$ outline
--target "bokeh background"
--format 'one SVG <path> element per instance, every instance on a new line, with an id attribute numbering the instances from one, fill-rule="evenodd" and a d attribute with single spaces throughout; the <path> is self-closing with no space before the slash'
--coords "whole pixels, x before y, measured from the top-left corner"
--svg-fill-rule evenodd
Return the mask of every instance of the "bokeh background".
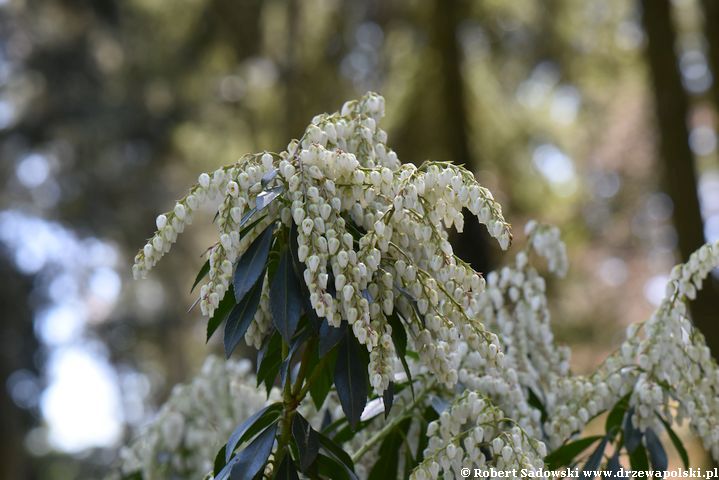
<path id="1" fill-rule="evenodd" d="M 646 318 L 661 298 L 670 267 L 706 240 L 719 240 L 719 161 L 717 157 L 717 111 L 719 96 L 719 0 L 482 0 L 264 0 L 0 0 L 0 479 L 100 478 L 117 457 L 117 448 L 154 413 L 174 384 L 192 377 L 203 358 L 218 347 L 203 343 L 205 325 L 198 312 L 185 312 L 193 300 L 188 290 L 210 237 L 211 214 L 199 219 L 147 281 L 132 282 L 129 268 L 136 250 L 153 231 L 155 214 L 169 209 L 201 171 L 212 170 L 248 152 L 282 149 L 317 113 L 337 110 L 343 101 L 375 89 L 386 97 L 388 141 L 404 162 L 442 159 L 467 164 L 502 203 L 521 245 L 523 223 L 531 217 L 559 225 L 570 248 L 570 276 L 550 282 L 553 318 L 560 339 L 574 346 L 574 371 L 586 372 L 623 339 L 626 324 Z M 483 272 L 505 261 L 476 224 L 468 223 L 466 233 L 454 237 L 457 250 Z M 715 353 L 719 353 L 719 293 L 711 283 L 692 311 Z M 701 450 L 692 451 L 694 465 L 704 462 Z"/>

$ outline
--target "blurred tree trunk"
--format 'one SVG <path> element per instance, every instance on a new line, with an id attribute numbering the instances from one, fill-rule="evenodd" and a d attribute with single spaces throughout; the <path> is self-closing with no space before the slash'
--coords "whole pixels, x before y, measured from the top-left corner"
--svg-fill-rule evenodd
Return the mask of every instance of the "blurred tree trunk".
<path id="1" fill-rule="evenodd" d="M 715 0 L 702 0 L 702 4 L 704 15 L 704 30 L 708 48 L 708 59 L 714 79 L 712 83 L 712 92 L 715 109 L 719 113 L 719 3 Z"/>
<path id="2" fill-rule="evenodd" d="M 447 152 L 450 160 L 458 164 L 465 164 L 470 170 L 477 171 L 480 164 L 479 158 L 472 155 L 469 139 L 469 123 L 466 108 L 466 93 L 462 70 L 462 54 L 458 36 L 458 28 L 462 15 L 462 4 L 460 0 L 435 0 L 432 21 L 431 40 L 439 61 L 440 84 L 438 85 L 440 110 L 435 117 L 435 122 L 441 136 L 443 151 Z M 485 228 L 479 224 L 475 217 L 465 211 L 465 228 L 462 234 L 452 233 L 450 239 L 457 255 L 467 261 L 479 272 L 488 272 L 491 267 L 488 260 L 487 249 L 488 236 Z"/>
<path id="3" fill-rule="evenodd" d="M 3 280 L 3 287 L 0 293 L 0 310 L 3 314 L 3 318 L 0 322 L 0 433 L 0 479 L 36 479 L 32 463 L 24 448 L 25 436 L 34 420 L 28 411 L 20 409 L 12 399 L 9 390 L 8 379 L 13 372 L 24 369 L 35 372 L 33 361 L 37 348 L 37 342 L 33 332 L 32 313 L 27 307 L 27 303 L 21 300 L 28 298 L 31 288 L 30 282 L 15 271 L 1 251 L 0 254 L 0 276 Z"/>
<path id="4" fill-rule="evenodd" d="M 688 109 L 688 97 L 683 88 L 675 49 L 675 33 L 671 17 L 670 0 L 642 0 L 642 19 L 648 41 L 646 52 L 653 89 L 657 123 L 658 145 L 663 185 L 673 201 L 673 222 L 677 233 L 679 249 L 682 261 L 686 261 L 692 252 L 705 243 L 703 225 L 697 191 L 697 180 L 693 156 L 688 141 L 689 134 L 687 125 Z M 704 334 L 708 344 L 715 356 L 719 355 L 719 297 L 710 279 L 691 306 L 691 312 L 694 323 Z"/>

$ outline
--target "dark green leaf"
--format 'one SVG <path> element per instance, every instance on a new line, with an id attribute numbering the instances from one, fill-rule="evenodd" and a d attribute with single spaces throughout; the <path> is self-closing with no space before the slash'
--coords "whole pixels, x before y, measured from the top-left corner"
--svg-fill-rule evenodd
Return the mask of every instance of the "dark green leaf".
<path id="1" fill-rule="evenodd" d="M 214 312 L 212 317 L 208 320 L 207 329 L 206 342 L 209 340 L 217 329 L 225 319 L 236 304 L 234 294 L 232 289 L 228 289 L 223 298 Z"/>
<path id="2" fill-rule="evenodd" d="M 332 435 L 332 439 L 335 443 L 342 444 L 347 442 L 351 440 L 355 437 L 357 433 L 363 431 L 366 427 L 370 425 L 372 419 L 368 419 L 360 421 L 357 425 L 353 427 L 347 422 L 343 423 L 341 427 L 339 425 L 336 429 L 337 431 Z"/>
<path id="3" fill-rule="evenodd" d="M 296 413 L 292 424 L 292 435 L 298 450 L 299 456 L 298 460 L 300 465 L 300 470 L 305 472 L 315 460 L 319 451 L 319 435 L 299 413 Z"/>
<path id="4" fill-rule="evenodd" d="M 203 265 L 197 275 L 194 281 L 190 292 L 194 291 L 195 288 L 200 282 L 208 273 L 210 269 L 210 265 L 209 258 Z"/>
<path id="5" fill-rule="evenodd" d="M 272 241 L 274 225 L 270 225 L 265 231 L 260 234 L 240 258 L 235 269 L 233 282 L 234 286 L 235 298 L 237 302 L 241 301 L 245 295 L 256 283 L 264 271 Z"/>
<path id="6" fill-rule="evenodd" d="M 138 470 L 121 476 L 121 480 L 143 480 L 143 476 L 142 472 Z"/>
<path id="7" fill-rule="evenodd" d="M 683 444 L 681 440 L 676 433 L 671 427 L 668 422 L 658 415 L 666 430 L 686 469 L 690 468 L 689 467 L 689 457 L 686 449 Z"/>
<path id="8" fill-rule="evenodd" d="M 242 238 L 249 232 L 267 216 L 265 215 L 262 216 L 254 220 L 245 226 L 240 230 L 240 238 Z M 243 224 L 244 223 L 241 223 L 241 228 Z"/>
<path id="9" fill-rule="evenodd" d="M 649 454 L 649 457 L 654 470 L 661 471 L 666 471 L 668 464 L 667 454 L 659 438 L 651 428 L 647 428 L 645 432 L 645 438 L 646 448 Z"/>
<path id="10" fill-rule="evenodd" d="M 536 409 L 540 411 L 541 415 L 541 421 L 543 425 L 546 422 L 547 418 L 547 413 L 543 403 L 539 397 L 532 388 L 528 388 L 528 401 L 529 405 Z"/>
<path id="11" fill-rule="evenodd" d="M 646 471 L 649 467 L 645 449 L 641 443 L 629 454 L 631 469 L 634 471 Z"/>
<path id="12" fill-rule="evenodd" d="M 240 221 L 239 227 L 243 227 L 254 215 L 258 211 L 257 208 L 253 208 L 244 214 Z"/>
<path id="13" fill-rule="evenodd" d="M 274 423 L 263 431 L 238 455 L 238 459 L 236 463 L 232 468 L 230 476 L 231 480 L 252 480 L 263 468 L 266 463 L 274 445 L 277 428 L 277 423 Z"/>
<path id="14" fill-rule="evenodd" d="M 620 448 L 617 448 L 612 456 L 609 460 L 606 466 L 606 470 L 612 473 L 612 477 L 615 478 L 618 476 L 617 474 L 622 467 L 619 461 Z"/>
<path id="15" fill-rule="evenodd" d="M 393 313 L 386 318 L 392 330 L 392 337 L 398 356 L 403 357 L 406 355 L 407 345 L 407 336 L 405 328 L 396 312 Z"/>
<path id="16" fill-rule="evenodd" d="M 384 413 L 385 419 L 387 418 L 391 410 L 393 404 L 394 396 L 394 383 L 390 381 L 388 386 L 383 393 L 383 397 Z"/>
<path id="17" fill-rule="evenodd" d="M 285 251 L 280 260 L 277 271 L 271 283 L 270 298 L 270 307 L 274 324 L 286 343 L 289 344 L 297 328 L 301 313 L 302 299 L 299 289 L 298 282 L 291 264 L 291 259 L 289 253 Z"/>
<path id="18" fill-rule="evenodd" d="M 438 418 L 438 416 L 434 409 L 430 406 L 425 408 L 425 409 L 421 417 L 420 422 L 419 440 L 416 452 L 414 466 L 422 462 L 424 458 L 424 451 L 428 444 L 429 437 L 426 433 L 429 422 L 430 422 Z M 407 466 L 407 470 L 410 471 L 412 466 Z"/>
<path id="19" fill-rule="evenodd" d="M 260 430 L 264 428 L 271 423 L 277 420 L 282 409 L 282 404 L 278 402 L 265 407 L 247 419 L 234 430 L 230 436 L 226 445 L 225 456 L 225 460 L 228 461 L 237 446 L 248 440 Z"/>
<path id="20" fill-rule="evenodd" d="M 358 424 L 367 400 L 367 370 L 366 365 L 361 356 L 356 339 L 352 333 L 351 329 L 347 329 L 345 337 L 340 344 L 334 375 L 336 389 L 344 412 L 353 428 Z"/>
<path id="21" fill-rule="evenodd" d="M 234 466 L 238 461 L 238 457 L 234 455 L 230 460 L 215 476 L 213 480 L 226 480 L 229 476 Z"/>
<path id="22" fill-rule="evenodd" d="M 262 289 L 263 277 L 261 276 L 248 294 L 238 303 L 233 308 L 228 316 L 225 324 L 224 341 L 224 345 L 226 357 L 229 358 L 236 347 L 244 337 L 246 332 L 253 320 L 260 302 Z"/>
<path id="23" fill-rule="evenodd" d="M 574 458 L 581 453 L 592 444 L 598 440 L 605 438 L 602 436 L 590 436 L 566 444 L 562 446 L 550 453 L 545 458 L 545 462 L 550 470 L 554 470 L 560 467 L 569 465 Z"/>
<path id="24" fill-rule="evenodd" d="M 226 454 L 226 445 L 223 445 L 217 453 L 214 461 L 213 468 L 213 473 L 216 477 L 220 471 L 225 467 L 227 463 Z"/>
<path id="25" fill-rule="evenodd" d="M 261 186 L 264 188 L 276 177 L 279 171 L 279 169 L 275 168 L 268 171 L 262 176 L 261 181 Z"/>
<path id="26" fill-rule="evenodd" d="M 632 418 L 634 411 L 633 407 L 627 410 L 624 423 L 624 444 L 627 450 L 630 454 L 641 444 L 641 440 L 643 435 L 641 431 L 634 426 L 632 422 Z"/>
<path id="27" fill-rule="evenodd" d="M 622 426 L 625 415 L 629 406 L 629 398 L 631 394 L 627 394 L 618 401 L 614 406 L 607 416 L 605 424 L 605 432 L 614 434 L 622 429 Z"/>
<path id="28" fill-rule="evenodd" d="M 261 351 L 258 356 L 257 382 L 258 386 L 262 383 L 265 383 L 268 394 L 272 387 L 278 374 L 282 364 L 282 339 L 280 334 L 275 330 Z"/>
<path id="29" fill-rule="evenodd" d="M 322 478 L 332 480 L 352 480 L 353 477 L 348 473 L 346 466 L 332 457 L 319 454 L 311 471 L 315 474 L 310 476 L 310 478 Z"/>
<path id="30" fill-rule="evenodd" d="M 582 471 L 583 473 L 583 478 L 589 478 L 592 472 L 597 470 L 603 457 L 604 451 L 606 447 L 609 438 L 605 435 L 597 447 L 592 453 L 585 464 Z"/>
<path id="31" fill-rule="evenodd" d="M 406 359 L 407 351 L 407 336 L 405 328 L 396 312 L 393 313 L 393 314 L 387 317 L 388 322 L 392 329 L 392 334 L 391 334 L 397 355 L 401 362 L 409 383 L 413 398 L 415 395 L 411 372 Z"/>
<path id="32" fill-rule="evenodd" d="M 297 470 L 289 454 L 285 454 L 282 462 L 273 479 L 282 480 L 299 480 Z"/>
<path id="33" fill-rule="evenodd" d="M 399 450 L 403 443 L 404 436 L 408 430 L 412 420 L 408 418 L 399 423 L 396 429 L 391 431 L 385 438 L 380 446 L 377 460 L 369 473 L 368 480 L 379 480 L 400 478 L 399 473 Z"/>
<path id="34" fill-rule="evenodd" d="M 318 433 L 320 443 L 322 447 L 331 457 L 342 465 L 349 478 L 353 480 L 357 480 L 357 476 L 354 472 L 354 465 L 350 456 L 339 446 L 332 440 L 320 433 Z"/>
<path id="35" fill-rule="evenodd" d="M 323 319 L 319 331 L 319 354 L 321 357 L 325 355 L 341 341 L 345 334 L 347 323 L 343 321 L 340 325 L 340 327 L 334 327 L 329 325 L 326 319 Z"/>
<path id="36" fill-rule="evenodd" d="M 294 338 L 291 342 L 287 357 L 283 360 L 280 372 L 281 378 L 280 382 L 283 386 L 292 366 L 292 361 L 295 355 L 304 344 L 308 334 L 308 330 L 304 327 Z"/>
<path id="37" fill-rule="evenodd" d="M 331 357 L 326 360 L 323 364 L 319 364 L 319 360 L 316 356 L 309 375 L 313 378 L 309 392 L 315 406 L 319 410 L 322 406 L 333 384 L 333 374 L 336 357 L 336 351 L 329 353 Z"/>
<path id="38" fill-rule="evenodd" d="M 261 192 L 257 195 L 256 200 L 256 210 L 260 211 L 267 207 L 267 206 L 281 194 L 284 189 L 284 186 L 280 185 Z"/>

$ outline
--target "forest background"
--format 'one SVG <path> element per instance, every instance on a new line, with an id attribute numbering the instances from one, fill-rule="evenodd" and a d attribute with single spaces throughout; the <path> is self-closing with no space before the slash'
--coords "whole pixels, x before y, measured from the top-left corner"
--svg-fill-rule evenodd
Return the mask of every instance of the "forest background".
<path id="1" fill-rule="evenodd" d="M 180 240 L 177 251 L 145 282 L 131 282 L 130 267 L 136 248 L 154 227 L 155 213 L 169 209 L 199 171 L 213 170 L 247 152 L 283 149 L 317 113 L 337 110 L 344 101 L 374 89 L 387 98 L 386 130 L 402 161 L 449 160 L 467 165 L 504 206 L 506 219 L 518 227 L 531 217 L 560 226 L 570 251 L 570 275 L 550 284 L 550 301 L 558 338 L 574 347 L 573 369 L 586 372 L 622 341 L 626 324 L 646 318 L 661 299 L 670 268 L 706 241 L 719 240 L 719 160 L 717 149 L 719 89 L 719 0 L 695 0 L 400 1 L 298 0 L 4 0 L 0 2 L 0 411 L 0 478 L 35 479 L 97 478 L 115 460 L 118 447 L 152 416 L 174 385 L 192 377 L 207 354 L 222 350 L 219 344 L 203 345 L 204 325 L 197 312 L 186 313 L 193 300 L 188 291 L 209 237 L 208 229 L 194 228 Z M 468 221 L 465 232 L 452 239 L 457 253 L 485 273 L 503 260 L 476 221 Z M 715 355 L 719 354 L 719 290 L 716 277 L 691 308 Z M 211 217 L 195 220 L 209 227 Z"/>

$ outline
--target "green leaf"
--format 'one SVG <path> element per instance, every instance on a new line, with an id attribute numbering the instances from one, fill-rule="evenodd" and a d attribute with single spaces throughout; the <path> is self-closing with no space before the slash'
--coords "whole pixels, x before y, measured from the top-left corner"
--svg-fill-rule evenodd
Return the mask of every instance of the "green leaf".
<path id="1" fill-rule="evenodd" d="M 532 388 L 528 388 L 528 401 L 529 405 L 536 409 L 540 411 L 542 424 L 546 423 L 547 417 L 547 413 L 543 403 L 539 397 Z"/>
<path id="2" fill-rule="evenodd" d="M 233 308 L 228 316 L 225 324 L 224 341 L 224 346 L 226 356 L 228 359 L 236 347 L 244 337 L 246 332 L 253 320 L 261 299 L 263 276 L 261 276 L 248 294 L 238 303 Z"/>
<path id="3" fill-rule="evenodd" d="M 276 177 L 280 169 L 276 168 L 275 168 L 268 171 L 262 176 L 261 181 L 261 186 L 264 188 Z"/>
<path id="4" fill-rule="evenodd" d="M 226 445 L 223 445 L 219 450 L 216 455 L 213 465 L 213 476 L 217 476 L 220 471 L 225 467 L 227 463 L 226 454 Z"/>
<path id="5" fill-rule="evenodd" d="M 382 398 L 384 407 L 384 416 L 386 420 L 391 410 L 393 404 L 394 396 L 394 383 L 390 381 L 388 387 L 384 390 Z"/>
<path id="6" fill-rule="evenodd" d="M 225 460 L 229 462 L 229 460 L 236 447 L 251 438 L 261 430 L 278 419 L 283 406 L 280 402 L 276 402 L 260 410 L 247 419 L 234 430 L 230 436 L 226 445 L 225 454 Z"/>
<path id="7" fill-rule="evenodd" d="M 275 330 L 258 355 L 257 362 L 258 367 L 257 372 L 257 385 L 265 384 L 268 395 L 274 383 L 282 364 L 282 336 Z"/>
<path id="8" fill-rule="evenodd" d="M 267 229 L 258 236 L 239 260 L 235 269 L 233 282 L 236 302 L 241 301 L 244 297 L 256 283 L 264 271 L 272 241 L 274 225 L 270 225 Z"/>
<path id="9" fill-rule="evenodd" d="M 411 419 L 407 418 L 398 424 L 397 428 L 391 431 L 385 438 L 380 446 L 378 453 L 378 458 L 371 470 L 367 480 L 379 480 L 399 478 L 399 451 L 411 423 Z"/>
<path id="10" fill-rule="evenodd" d="M 569 465 L 574 458 L 581 453 L 592 444 L 598 440 L 605 438 L 602 436 L 590 436 L 566 444 L 562 446 L 550 453 L 545 458 L 545 462 L 550 470 L 554 470 L 560 467 Z"/>
<path id="11" fill-rule="evenodd" d="M 261 191 L 256 198 L 256 210 L 261 211 L 269 205 L 273 201 L 282 193 L 284 189 L 284 185 L 280 185 L 269 189 Z"/>
<path id="12" fill-rule="evenodd" d="M 604 436 L 601 441 L 597 447 L 592 453 L 585 464 L 583 468 L 582 473 L 583 478 L 589 478 L 590 473 L 597 470 L 603 457 L 604 451 L 606 447 L 608 441 L 608 437 Z"/>
<path id="13" fill-rule="evenodd" d="M 279 468 L 274 476 L 274 479 L 281 480 L 299 480 L 297 470 L 289 454 L 285 454 L 282 462 Z"/>
<path id="14" fill-rule="evenodd" d="M 240 231 L 240 238 L 242 238 L 248 233 L 268 215 L 263 215 L 263 216 L 256 219 L 251 222 L 245 226 Z"/>
<path id="15" fill-rule="evenodd" d="M 661 471 L 666 471 L 668 464 L 668 460 L 666 452 L 659 438 L 651 428 L 647 428 L 645 432 L 645 438 L 646 448 L 648 451 L 650 460 L 654 470 Z"/>
<path id="16" fill-rule="evenodd" d="M 406 359 L 407 351 L 407 336 L 405 328 L 396 312 L 393 312 L 393 314 L 387 317 L 388 322 L 392 329 L 392 333 L 391 335 L 397 355 L 401 362 L 409 383 L 413 399 L 415 395 L 411 372 Z"/>
<path id="17" fill-rule="evenodd" d="M 632 418 L 635 409 L 632 407 L 627 410 L 624 423 L 624 444 L 627 450 L 631 454 L 641 443 L 643 433 L 633 425 Z"/>
<path id="18" fill-rule="evenodd" d="M 337 345 L 341 341 L 345 334 L 347 323 L 342 321 L 339 327 L 335 327 L 328 324 L 327 320 L 323 318 L 319 331 L 319 354 L 321 357 L 325 355 Z"/>
<path id="19" fill-rule="evenodd" d="M 622 466 L 619 461 L 620 448 L 616 448 L 615 452 L 609 460 L 606 466 L 606 470 L 612 473 L 612 478 L 616 478 L 618 476 L 617 474 Z"/>
<path id="20" fill-rule="evenodd" d="M 238 456 L 238 459 L 232 468 L 230 476 L 231 480 L 252 480 L 263 468 L 272 451 L 278 426 L 277 423 L 273 423 L 259 434 Z"/>
<path id="21" fill-rule="evenodd" d="M 424 451 L 428 445 L 429 437 L 426 433 L 429 422 L 436 420 L 438 416 L 434 409 L 430 406 L 427 406 L 424 411 L 421 417 L 420 422 L 419 440 L 416 451 L 414 464 L 406 467 L 406 471 L 411 471 L 412 468 L 422 462 L 424 458 Z"/>
<path id="22" fill-rule="evenodd" d="M 292 435 L 299 452 L 299 458 L 300 470 L 304 472 L 310 467 L 317 457 L 319 450 L 319 434 L 309 424 L 301 414 L 296 413 L 293 420 L 292 427 Z"/>
<path id="23" fill-rule="evenodd" d="M 629 400 L 631 393 L 621 398 L 614 406 L 607 416 L 605 424 L 605 432 L 613 434 L 622 429 L 622 424 L 629 405 Z"/>
<path id="24" fill-rule="evenodd" d="M 281 385 L 285 385 L 285 380 L 290 373 L 292 365 L 292 361 L 295 355 L 304 344 L 309 332 L 308 332 L 307 328 L 302 328 L 298 334 L 292 339 L 288 353 L 286 357 L 283 361 L 280 370 L 280 381 Z"/>
<path id="25" fill-rule="evenodd" d="M 631 468 L 634 471 L 645 471 L 649 469 L 646 453 L 644 446 L 640 443 L 629 455 Z"/>
<path id="26" fill-rule="evenodd" d="M 236 304 L 234 294 L 232 289 L 228 289 L 223 298 L 214 312 L 212 317 L 208 321 L 207 328 L 206 341 L 207 343 L 217 329 L 225 319 Z"/>
<path id="27" fill-rule="evenodd" d="M 352 477 L 348 472 L 346 466 L 332 457 L 321 454 L 319 454 L 313 467 L 310 471 L 311 473 L 310 478 L 324 478 L 332 480 L 351 480 L 357 477 Z"/>
<path id="28" fill-rule="evenodd" d="M 348 478 L 352 480 L 357 480 L 357 476 L 354 472 L 354 465 L 350 456 L 339 446 L 332 440 L 320 433 L 318 433 L 320 443 L 322 447 L 329 456 L 341 464 Z"/>
<path id="29" fill-rule="evenodd" d="M 291 257 L 286 250 L 280 260 L 277 271 L 271 283 L 270 296 L 270 307 L 274 324 L 286 343 L 289 344 L 297 328 L 301 314 L 302 304 L 302 300 L 297 279 L 291 264 Z"/>
<path id="30" fill-rule="evenodd" d="M 333 381 L 333 374 L 336 357 L 336 351 L 329 353 L 330 357 L 323 364 L 319 365 L 319 359 L 316 355 L 311 366 L 310 375 L 314 379 L 310 385 L 309 393 L 317 410 L 320 410 L 326 398 L 332 387 Z"/>
<path id="31" fill-rule="evenodd" d="M 229 476 L 234 466 L 238 462 L 238 457 L 234 455 L 230 460 L 215 476 L 213 480 L 226 480 Z"/>
<path id="32" fill-rule="evenodd" d="M 347 329 L 345 337 L 340 344 L 334 375 L 335 386 L 344 412 L 353 428 L 358 424 L 367 400 L 367 366 L 360 354 L 357 341 L 352 333 L 351 329 Z"/>
<path id="33" fill-rule="evenodd" d="M 143 480 L 143 476 L 142 472 L 138 470 L 121 476 L 121 480 Z"/>
<path id="34" fill-rule="evenodd" d="M 666 430 L 669 437 L 683 462 L 685 468 L 688 469 L 689 467 L 689 457 L 687 451 L 679 437 L 668 422 L 663 418 L 659 415 L 657 415 L 664 426 Z"/>
<path id="35" fill-rule="evenodd" d="M 197 275 L 195 279 L 191 288 L 190 292 L 192 292 L 200 282 L 209 272 L 210 268 L 210 265 L 209 258 L 203 265 Z"/>

